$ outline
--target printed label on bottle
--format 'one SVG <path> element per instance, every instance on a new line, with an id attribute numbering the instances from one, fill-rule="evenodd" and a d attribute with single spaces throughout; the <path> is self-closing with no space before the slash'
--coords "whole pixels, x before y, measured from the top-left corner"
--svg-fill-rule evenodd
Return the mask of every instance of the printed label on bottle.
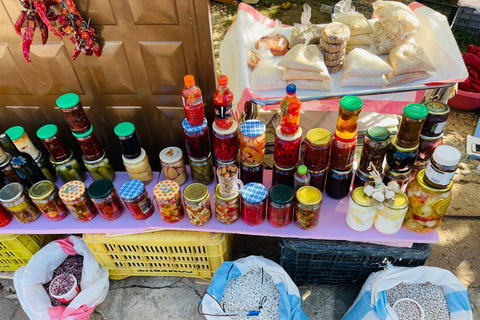
<path id="1" fill-rule="evenodd" d="M 143 201 L 138 204 L 142 212 L 143 213 L 147 213 L 152 208 L 152 204 L 150 198 L 147 196 Z"/>
<path id="2" fill-rule="evenodd" d="M 203 104 L 203 100 L 202 96 L 201 96 L 194 100 L 190 100 L 184 99 L 186 98 L 182 96 L 182 100 L 183 106 L 195 107 L 196 106 Z M 187 106 L 187 101 L 191 101 L 188 104 Z"/>
<path id="3" fill-rule="evenodd" d="M 426 168 L 425 170 L 425 174 L 429 181 L 433 182 L 432 183 L 444 186 L 448 186 L 453 178 L 455 174 L 455 171 L 451 172 L 446 172 L 439 170 L 430 163 L 429 163 Z"/>
<path id="4" fill-rule="evenodd" d="M 432 129 L 433 133 L 438 134 L 442 133 L 443 132 L 447 122 L 446 121 L 444 122 L 438 123 L 433 126 Z"/>
<path id="5" fill-rule="evenodd" d="M 215 104 L 215 114 L 218 119 L 227 119 L 231 117 L 232 117 L 233 113 L 232 103 L 230 103 L 226 106 L 220 106 Z"/>

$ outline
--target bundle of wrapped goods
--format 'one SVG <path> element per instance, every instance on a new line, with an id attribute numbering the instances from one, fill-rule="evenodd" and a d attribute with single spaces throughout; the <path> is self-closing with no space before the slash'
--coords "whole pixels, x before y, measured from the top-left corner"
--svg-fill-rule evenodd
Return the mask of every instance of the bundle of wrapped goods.
<path id="1" fill-rule="evenodd" d="M 348 26 L 342 23 L 338 22 L 333 22 L 326 25 L 322 30 L 322 39 L 320 39 L 320 47 L 325 58 L 325 64 L 329 72 L 332 73 L 338 72 L 342 68 L 344 61 L 344 59 L 347 43 L 350 38 L 350 30 Z"/>
<path id="2" fill-rule="evenodd" d="M 303 5 L 304 10 L 301 16 L 301 24 L 294 24 L 294 28 L 292 30 L 291 36 L 289 44 L 289 48 L 292 48 L 298 44 L 302 44 L 305 43 L 305 36 L 307 33 L 311 33 L 311 37 L 310 42 L 312 44 L 318 44 L 320 40 L 321 34 L 321 27 L 314 25 L 310 22 L 311 16 L 311 7 L 307 4 Z"/>
<path id="3" fill-rule="evenodd" d="M 348 55 L 345 61 L 345 65 L 340 84 L 342 86 L 387 86 L 389 83 L 385 75 L 395 71 L 392 67 L 379 57 L 363 49 L 357 48 L 350 53 Z"/>
<path id="4" fill-rule="evenodd" d="M 287 53 L 289 49 L 289 44 L 288 40 L 285 35 L 281 34 L 282 24 L 279 20 L 275 20 L 275 25 L 272 32 L 262 37 L 254 43 L 253 48 L 250 53 L 249 58 L 247 62 L 248 66 L 254 69 L 257 65 L 260 59 L 258 51 L 260 47 L 264 47 L 268 48 L 273 56 L 278 56 L 283 55 Z"/>
<path id="5" fill-rule="evenodd" d="M 373 53 L 375 52 L 375 47 L 373 37 L 374 30 L 372 26 L 363 14 L 355 12 L 350 12 L 337 18 L 336 18 L 335 22 L 339 22 L 344 24 L 348 26 L 350 30 L 350 38 L 347 42 L 346 53 L 352 52 L 351 51 L 356 48 L 360 48 L 364 49 Z"/>

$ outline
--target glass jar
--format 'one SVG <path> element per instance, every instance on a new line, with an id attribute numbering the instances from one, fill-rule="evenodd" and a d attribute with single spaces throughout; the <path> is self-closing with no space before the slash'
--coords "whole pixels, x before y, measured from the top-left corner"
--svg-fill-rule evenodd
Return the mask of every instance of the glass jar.
<path id="1" fill-rule="evenodd" d="M 0 169 L 1 171 L 6 177 L 10 183 L 17 182 L 22 182 L 22 179 L 20 178 L 11 164 L 11 160 L 12 158 L 10 154 L 6 153 L 6 157 L 4 161 L 0 164 Z"/>
<path id="2" fill-rule="evenodd" d="M 294 192 L 299 191 L 297 190 L 304 186 L 308 186 L 310 183 L 310 175 L 306 166 L 302 165 L 300 165 L 294 175 L 294 186 L 293 188 Z"/>
<path id="3" fill-rule="evenodd" d="M 29 195 L 32 201 L 48 220 L 57 221 L 62 220 L 70 213 L 62 201 L 59 196 L 59 189 L 55 184 L 47 180 L 36 182 L 29 190 Z"/>
<path id="4" fill-rule="evenodd" d="M 339 113 L 338 117 L 335 131 L 335 135 L 339 138 L 345 140 L 350 140 L 354 138 L 356 139 L 357 133 L 357 124 L 363 103 L 362 99 L 358 97 L 354 96 L 345 96 L 340 99 Z"/>
<path id="5" fill-rule="evenodd" d="M 258 165 L 251 165 L 244 163 L 242 163 L 241 168 L 241 173 L 240 177 L 244 185 L 254 182 L 258 183 L 263 184 L 264 167 L 262 163 Z"/>
<path id="6" fill-rule="evenodd" d="M 104 151 L 103 154 L 98 160 L 88 161 L 85 156 L 82 156 L 82 161 L 83 159 L 84 164 L 93 180 L 106 179 L 112 181 L 115 179 L 115 171 L 110 163 L 108 158 Z"/>
<path id="7" fill-rule="evenodd" d="M 242 219 L 246 224 L 254 226 L 261 224 L 265 220 L 266 208 L 266 201 L 267 191 L 266 187 L 259 183 L 253 182 L 245 185 L 244 189 L 242 193 L 241 211 L 241 215 Z"/>
<path id="8" fill-rule="evenodd" d="M 200 183 L 192 183 L 187 186 L 184 190 L 183 197 L 186 215 L 189 222 L 196 226 L 201 226 L 205 225 L 210 221 L 212 214 L 211 210 L 210 195 L 207 187 Z"/>
<path id="9" fill-rule="evenodd" d="M 389 185 L 387 184 L 392 181 L 396 181 L 399 185 L 400 189 L 404 192 L 405 192 L 409 181 L 412 170 L 412 169 L 407 170 L 409 171 L 401 172 L 396 172 L 390 169 L 387 164 L 385 168 L 384 176 L 383 178 L 383 182 L 385 185 Z"/>
<path id="10" fill-rule="evenodd" d="M 443 132 L 448 120 L 450 111 L 450 107 L 443 103 L 436 101 L 430 101 L 425 104 L 428 110 L 428 114 L 422 128 L 421 135 L 428 137 L 434 137 L 443 134 Z"/>
<path id="11" fill-rule="evenodd" d="M 182 205 L 181 194 L 179 186 L 175 181 L 169 180 L 165 180 L 160 182 L 155 186 L 153 191 L 155 200 L 160 213 L 160 217 L 167 223 L 175 223 L 179 221 L 183 218 L 184 213 Z"/>
<path id="12" fill-rule="evenodd" d="M 422 131 L 422 127 L 428 114 L 428 108 L 420 104 L 409 104 L 404 107 L 403 112 L 402 118 L 397 136 L 396 137 L 399 146 L 403 148 L 412 148 L 418 145 L 421 131 Z"/>
<path id="13" fill-rule="evenodd" d="M 1 203 L 0 205 L 0 228 L 4 227 L 8 225 L 9 225 L 12 220 L 12 215 L 10 211 L 5 208 Z"/>
<path id="14" fill-rule="evenodd" d="M 349 227 L 354 230 L 359 232 L 363 232 L 369 230 L 373 225 L 375 217 L 375 207 L 373 207 L 371 201 L 372 199 L 364 193 L 364 187 L 357 187 L 352 193 L 350 199 L 346 217 L 346 221 Z"/>
<path id="15" fill-rule="evenodd" d="M 149 160 L 145 151 L 142 147 L 141 152 L 139 157 L 135 159 L 129 159 L 122 155 L 123 163 L 130 179 L 134 180 L 135 179 L 142 181 L 146 184 L 152 181 L 153 177 L 153 173 L 150 165 Z"/>
<path id="16" fill-rule="evenodd" d="M 416 178 L 409 185 L 407 189 L 407 195 L 409 199 L 409 205 L 403 225 L 409 230 L 418 233 L 428 233 L 436 229 L 441 222 L 447 210 L 452 198 L 452 193 L 453 181 L 446 188 L 440 189 L 430 187 L 425 180 L 425 170 L 421 170 L 417 174 Z"/>
<path id="17" fill-rule="evenodd" d="M 45 147 L 48 151 L 51 158 L 55 161 L 63 161 L 67 159 L 70 155 L 70 149 L 66 146 L 64 142 L 60 136 L 57 125 L 52 124 L 48 124 L 41 127 L 37 132 L 37 136 L 42 142 Z"/>
<path id="18" fill-rule="evenodd" d="M 43 153 L 39 151 L 38 158 L 35 158 L 35 162 L 47 179 L 53 182 L 56 180 L 56 175 L 51 165 L 48 161 L 46 157 L 44 157 Z"/>
<path id="19" fill-rule="evenodd" d="M 40 212 L 27 196 L 25 188 L 22 184 L 18 183 L 12 183 L 7 185 L 0 190 L 0 200 L 3 205 L 11 212 L 18 222 L 23 223 L 30 223 L 36 220 L 40 217 Z"/>
<path id="20" fill-rule="evenodd" d="M 238 168 L 240 168 L 238 159 L 236 159 L 232 161 L 223 161 L 215 160 L 214 166 L 217 168 L 224 166 L 234 165 L 235 166 Z"/>
<path id="21" fill-rule="evenodd" d="M 279 184 L 273 186 L 269 191 L 269 195 L 267 213 L 267 218 L 271 225 L 275 227 L 284 227 L 288 225 L 292 220 L 294 201 L 293 202 L 294 194 L 293 189 L 285 185 Z"/>
<path id="22" fill-rule="evenodd" d="M 85 157 L 88 161 L 92 161 L 96 160 L 100 158 L 104 152 L 93 130 L 93 125 L 87 132 L 79 134 L 73 132 L 73 134 L 81 148 L 83 153 Z"/>
<path id="23" fill-rule="evenodd" d="M 1 146 L 2 144 L 0 143 L 0 164 L 3 164 L 7 158 L 9 154 L 5 152 L 3 148 Z"/>
<path id="24" fill-rule="evenodd" d="M 187 179 L 187 173 L 184 159 L 182 149 L 175 147 L 169 147 L 162 150 L 159 155 L 163 175 L 165 179 L 174 181 L 180 185 L 184 184 Z"/>
<path id="25" fill-rule="evenodd" d="M 352 168 L 356 148 L 357 140 L 357 136 L 354 136 L 354 138 L 347 140 L 342 139 L 335 134 L 332 144 L 330 162 L 330 168 L 340 171 L 346 171 Z"/>
<path id="26" fill-rule="evenodd" d="M 214 178 L 213 161 L 211 154 L 209 154 L 207 158 L 203 159 L 193 159 L 189 157 L 190 165 L 190 169 L 193 182 L 201 183 L 207 185 L 213 182 Z"/>
<path id="27" fill-rule="evenodd" d="M 195 159 L 203 159 L 208 157 L 211 151 L 209 131 L 206 118 L 204 118 L 203 124 L 196 126 L 192 126 L 185 118 L 182 123 L 184 130 L 185 143 L 188 156 Z"/>
<path id="28" fill-rule="evenodd" d="M 349 194 L 353 173 L 353 169 L 346 171 L 338 171 L 329 167 L 327 174 L 326 185 L 326 192 L 331 198 L 335 199 L 339 199 L 343 198 Z"/>
<path id="29" fill-rule="evenodd" d="M 367 174 L 360 171 L 361 170 L 356 170 L 355 173 L 355 175 L 353 183 L 353 189 L 355 189 L 359 187 L 363 187 L 369 185 L 375 186 L 375 181 L 372 175 Z"/>
<path id="30" fill-rule="evenodd" d="M 424 169 L 427 163 L 434 151 L 437 147 L 443 144 L 443 133 L 438 136 L 429 137 L 427 136 L 421 135 L 418 149 L 419 153 L 417 160 L 415 162 L 414 167 L 417 169 Z"/>
<path id="31" fill-rule="evenodd" d="M 224 197 L 230 197 L 235 194 L 242 192 L 243 188 L 243 182 L 239 178 L 239 168 L 233 165 L 224 166 L 218 167 L 216 171 L 217 173 L 217 178 L 219 189 L 220 194 Z"/>
<path id="32" fill-rule="evenodd" d="M 418 156 L 418 144 L 413 147 L 409 148 L 405 148 L 400 146 L 395 136 L 391 141 L 387 149 L 386 159 L 386 163 L 391 170 L 399 173 L 411 170 Z"/>
<path id="33" fill-rule="evenodd" d="M 313 171 L 309 170 L 310 178 L 310 186 L 312 186 L 323 192 L 325 188 L 325 184 L 327 172 L 327 168 L 323 170 L 319 171 Z"/>
<path id="34" fill-rule="evenodd" d="M 328 130 L 320 128 L 316 128 L 309 131 L 306 136 L 304 163 L 310 171 L 321 171 L 326 169 L 329 165 L 332 142 L 332 134 Z"/>
<path id="35" fill-rule="evenodd" d="M 383 210 L 376 210 L 376 218 L 374 223 L 376 230 L 384 234 L 394 234 L 398 232 L 401 228 L 403 222 L 408 209 L 409 200 L 406 194 L 402 192 L 396 194 L 394 201 L 389 201 L 385 204 Z"/>
<path id="36" fill-rule="evenodd" d="M 215 214 L 218 221 L 225 224 L 230 224 L 234 222 L 239 218 L 240 214 L 240 193 L 233 194 L 227 197 L 223 196 L 222 195 L 219 190 L 220 185 L 216 185 L 214 197 L 215 197 Z"/>
<path id="37" fill-rule="evenodd" d="M 78 160 L 74 156 L 73 152 L 70 150 L 70 155 L 66 160 L 60 161 L 56 161 L 50 157 L 50 161 L 53 166 L 55 171 L 62 181 L 65 183 L 76 180 L 85 181 L 85 174 L 84 170 Z"/>
<path id="38" fill-rule="evenodd" d="M 213 124 L 213 143 L 214 155 L 217 160 L 224 161 L 232 161 L 238 158 L 239 143 L 238 136 L 238 125 L 235 120 L 232 125 L 229 129 L 225 130 L 220 130 L 216 124 Z"/>
<path id="39" fill-rule="evenodd" d="M 77 133 L 83 133 L 89 130 L 90 126 L 89 120 L 84 110 L 80 101 L 79 96 L 73 93 L 69 93 L 61 96 L 57 99 L 56 104 L 64 114 L 71 131 Z"/>
<path id="40" fill-rule="evenodd" d="M 144 220 L 148 218 L 153 214 L 155 210 L 150 198 L 146 190 L 143 182 L 139 180 L 129 180 L 123 184 L 119 190 L 119 194 L 134 219 L 139 220 Z"/>
<path id="41" fill-rule="evenodd" d="M 461 153 L 455 148 L 451 146 L 447 145 L 442 145 L 435 149 L 432 156 L 428 161 L 425 171 L 425 182 L 429 184 L 432 187 L 436 188 L 441 189 L 445 188 L 449 186 L 455 174 L 457 166 L 461 158 Z"/>
<path id="42" fill-rule="evenodd" d="M 286 185 L 293 189 L 294 183 L 294 176 L 297 170 L 295 166 L 290 168 L 285 168 L 278 166 L 275 162 L 272 171 L 272 186 L 278 185 L 279 184 Z M 253 181 L 256 182 L 260 182 L 258 181 Z M 260 183 L 262 183 L 261 180 Z"/>
<path id="43" fill-rule="evenodd" d="M 24 152 L 29 154 L 34 160 L 38 157 L 40 152 L 33 144 L 28 135 L 23 127 L 19 126 L 15 126 L 6 130 L 5 132 L 10 138 L 20 152 Z"/>
<path id="44" fill-rule="evenodd" d="M 281 132 L 285 135 L 295 135 L 300 127 L 300 121 L 301 101 L 297 98 L 296 93 L 296 87 L 293 83 L 286 86 L 286 97 L 282 100 L 280 104 L 281 118 L 281 122 L 280 126 Z"/>
<path id="45" fill-rule="evenodd" d="M 101 218 L 106 220 L 111 221 L 118 219 L 122 215 L 123 211 L 123 207 L 119 198 L 116 190 L 113 184 L 110 180 L 101 179 L 94 182 L 89 186 L 88 190 L 88 194 L 99 214 Z"/>
<path id="46" fill-rule="evenodd" d="M 136 159 L 140 157 L 142 152 L 136 133 L 135 127 L 133 123 L 127 122 L 123 122 L 115 126 L 114 131 L 120 143 L 121 148 L 123 156 L 127 159 L 131 160 Z"/>
<path id="47" fill-rule="evenodd" d="M 383 164 L 385 156 L 389 142 L 390 133 L 387 129 L 383 127 L 375 126 L 367 129 L 367 133 L 365 137 L 363 145 L 358 169 L 364 173 L 368 173 L 374 169 L 370 168 L 370 163 L 373 163 L 373 165 L 380 175 L 383 171 Z"/>
<path id="48" fill-rule="evenodd" d="M 282 133 L 279 125 L 276 130 L 275 141 L 274 156 L 274 160 L 279 166 L 286 167 L 293 167 L 298 163 L 302 138 L 302 129 L 298 128 L 296 135 L 287 136 Z"/>
<path id="49" fill-rule="evenodd" d="M 61 199 L 68 209 L 72 215 L 76 220 L 86 222 L 91 220 L 95 217 L 97 213 L 95 208 L 88 196 L 86 187 L 84 183 L 80 181 L 70 181 L 65 184 L 60 188 L 59 195 Z"/>
<path id="50" fill-rule="evenodd" d="M 241 124 L 240 150 L 242 162 L 249 165 L 257 165 L 263 163 L 264 159 L 265 149 L 265 136 L 266 127 L 264 123 L 259 120 L 247 120 Z"/>
<path id="51" fill-rule="evenodd" d="M 319 190 L 314 187 L 310 186 L 305 186 L 296 191 L 296 202 L 294 212 L 294 221 L 297 226 L 302 229 L 312 229 L 318 225 L 322 201 L 322 194 Z"/>

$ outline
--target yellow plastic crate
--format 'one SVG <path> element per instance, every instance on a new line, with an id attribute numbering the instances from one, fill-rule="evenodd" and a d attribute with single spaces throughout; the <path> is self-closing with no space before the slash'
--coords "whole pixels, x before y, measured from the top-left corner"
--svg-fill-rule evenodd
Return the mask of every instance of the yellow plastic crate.
<path id="1" fill-rule="evenodd" d="M 226 234 L 199 232 L 165 231 L 158 231 L 144 234 L 107 236 L 103 234 L 84 234 L 83 238 L 102 267 L 109 270 L 111 279 L 121 279 L 131 276 L 173 276 L 196 277 L 207 280 L 211 280 L 215 272 L 225 260 L 229 260 L 231 251 L 232 235 Z"/>

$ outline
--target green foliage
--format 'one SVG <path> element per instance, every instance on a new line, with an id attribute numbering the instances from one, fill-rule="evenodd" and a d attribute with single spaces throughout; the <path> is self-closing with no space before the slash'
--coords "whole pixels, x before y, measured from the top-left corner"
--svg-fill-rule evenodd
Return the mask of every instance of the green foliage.
<path id="1" fill-rule="evenodd" d="M 480 38 L 471 36 L 465 29 L 453 27 L 452 31 L 457 42 L 459 48 L 462 53 L 466 53 L 466 49 L 467 45 L 471 44 L 476 45 L 480 45 Z"/>

